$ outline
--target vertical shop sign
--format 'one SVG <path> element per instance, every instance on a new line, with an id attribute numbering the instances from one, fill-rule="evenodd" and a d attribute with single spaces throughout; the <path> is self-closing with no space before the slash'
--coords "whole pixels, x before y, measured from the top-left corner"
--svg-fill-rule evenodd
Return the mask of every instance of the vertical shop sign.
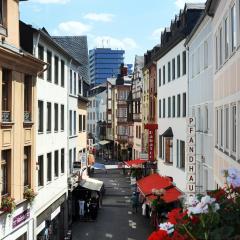
<path id="1" fill-rule="evenodd" d="M 155 146 L 155 132 L 158 128 L 158 125 L 156 124 L 146 124 L 145 127 L 145 129 L 148 129 L 148 160 L 150 161 L 154 161 L 155 159 L 155 150 L 154 152 Z"/>

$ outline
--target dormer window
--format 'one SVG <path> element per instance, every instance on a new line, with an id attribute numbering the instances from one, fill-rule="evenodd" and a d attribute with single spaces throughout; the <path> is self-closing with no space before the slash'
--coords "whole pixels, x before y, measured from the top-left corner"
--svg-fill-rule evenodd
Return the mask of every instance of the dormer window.
<path id="1" fill-rule="evenodd" d="M 4 0 L 0 0 L 0 34 L 5 35 L 6 35 L 6 1 Z"/>

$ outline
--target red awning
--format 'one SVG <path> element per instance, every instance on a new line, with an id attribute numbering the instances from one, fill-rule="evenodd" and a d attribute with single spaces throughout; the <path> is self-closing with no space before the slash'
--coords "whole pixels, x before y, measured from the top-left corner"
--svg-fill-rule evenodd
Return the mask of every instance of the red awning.
<path id="1" fill-rule="evenodd" d="M 162 197 L 165 202 L 168 203 L 173 202 L 178 200 L 179 196 L 181 196 L 182 193 L 174 186 L 173 185 L 171 180 L 169 177 L 165 177 L 161 176 L 158 174 L 154 174 L 150 175 L 137 181 L 138 188 L 144 197 L 145 197 L 150 201 L 152 201 L 157 198 L 156 196 L 152 194 L 152 189 L 165 189 L 166 191 L 163 197 Z"/>
<path id="2" fill-rule="evenodd" d="M 136 160 L 131 160 L 123 162 L 128 166 L 131 167 L 135 165 L 138 165 L 143 164 L 147 162 L 146 160 L 138 159 L 134 159 Z"/>
<path id="3" fill-rule="evenodd" d="M 182 195 L 181 191 L 180 191 L 175 187 L 174 186 L 171 188 L 166 190 L 166 191 L 163 197 L 162 198 L 166 203 L 170 203 L 178 200 L 181 195 Z M 152 201 L 157 198 L 155 195 L 150 195 L 146 198 L 150 201 Z"/>
<path id="4" fill-rule="evenodd" d="M 164 188 L 164 189 L 169 187 L 172 186 L 172 183 L 169 177 L 165 177 L 161 176 L 158 174 L 154 174 L 150 175 L 137 181 L 137 184 L 140 191 L 145 197 L 152 194 L 152 189 L 160 189 Z"/>

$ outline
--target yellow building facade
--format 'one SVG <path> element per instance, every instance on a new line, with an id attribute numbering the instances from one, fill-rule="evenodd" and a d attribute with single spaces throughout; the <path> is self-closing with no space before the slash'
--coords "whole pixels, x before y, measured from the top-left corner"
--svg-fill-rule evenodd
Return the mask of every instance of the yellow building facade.
<path id="1" fill-rule="evenodd" d="M 20 46 L 19 21 L 19 1 L 13 0 L 3 0 L 0 11 L 1 16 L 0 21 L 0 92 L 0 111 L 1 115 L 0 124 L 0 145 L 1 157 L 0 190 L 2 207 L 0 211 L 0 239 L 12 240 L 17 239 L 22 236 L 26 239 L 31 239 L 26 226 L 26 231 L 18 232 L 17 229 L 26 224 L 31 220 L 31 210 L 28 203 L 24 195 L 24 191 L 29 188 L 35 189 L 36 168 L 35 149 L 35 122 L 36 118 L 35 114 L 36 104 L 36 77 L 39 72 L 43 71 L 44 63 L 38 60 L 32 56 L 21 51 Z M 9 218 L 8 213 L 4 208 L 2 200 L 8 196 L 13 197 L 16 204 L 16 209 Z M 17 221 L 19 217 L 23 217 L 24 221 Z"/>

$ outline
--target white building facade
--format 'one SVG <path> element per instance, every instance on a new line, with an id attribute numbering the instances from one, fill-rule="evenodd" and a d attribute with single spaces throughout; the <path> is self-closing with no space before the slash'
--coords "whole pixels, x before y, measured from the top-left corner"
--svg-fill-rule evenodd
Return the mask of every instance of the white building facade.
<path id="1" fill-rule="evenodd" d="M 195 28 L 187 41 L 187 45 L 189 58 L 189 87 L 188 91 L 189 105 L 189 116 L 195 117 L 196 125 L 196 191 L 201 193 L 214 189 L 213 168 L 213 154 L 214 150 L 213 139 L 213 57 L 213 48 L 212 25 L 212 18 L 206 15 L 204 15 L 201 19 L 200 23 Z"/>

